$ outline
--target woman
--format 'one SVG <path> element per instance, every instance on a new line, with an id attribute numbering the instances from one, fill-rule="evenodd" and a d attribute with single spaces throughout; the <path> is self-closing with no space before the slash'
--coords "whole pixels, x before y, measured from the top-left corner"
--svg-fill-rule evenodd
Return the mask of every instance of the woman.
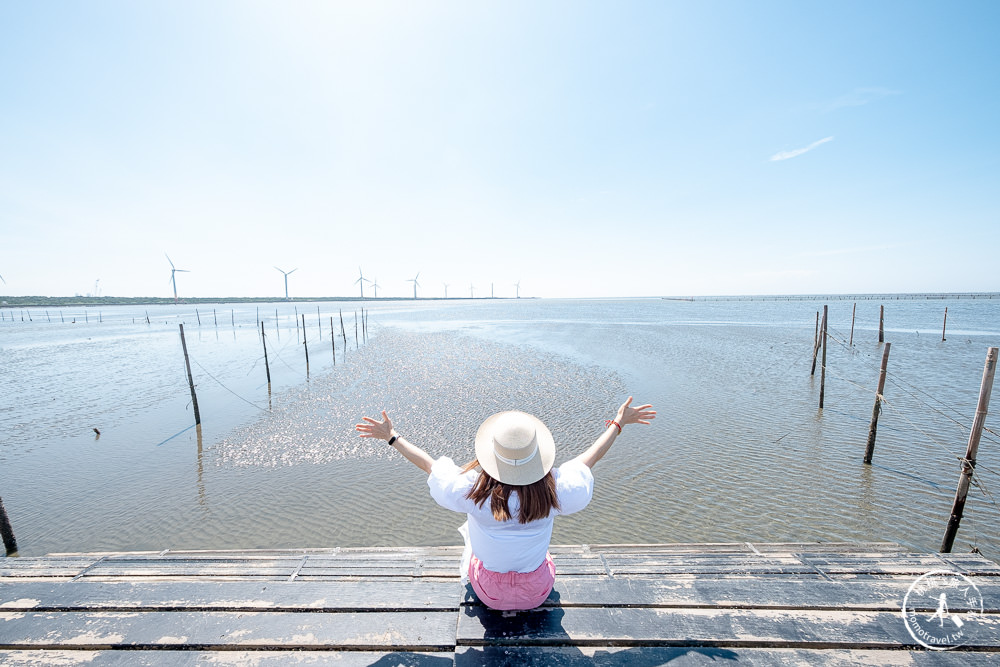
<path id="1" fill-rule="evenodd" d="M 462 572 L 467 574 L 479 599 L 490 608 L 505 610 L 530 610 L 542 604 L 552 590 L 556 570 L 548 550 L 555 516 L 579 511 L 589 503 L 593 492 L 592 467 L 606 454 L 625 425 L 646 424 L 656 416 L 650 404 L 631 408 L 632 396 L 619 409 L 615 419 L 606 421 L 606 430 L 583 454 L 554 469 L 555 448 L 551 432 L 538 418 L 520 411 L 501 412 L 488 418 L 479 428 L 475 440 L 476 459 L 460 469 L 448 456 L 433 460 L 425 451 L 407 441 L 395 431 L 385 410 L 380 421 L 367 417 L 355 427 L 361 437 L 384 439 L 410 461 L 429 474 L 428 482 L 432 496 L 442 507 L 466 514 L 469 520 L 459 529 L 466 541 Z"/>

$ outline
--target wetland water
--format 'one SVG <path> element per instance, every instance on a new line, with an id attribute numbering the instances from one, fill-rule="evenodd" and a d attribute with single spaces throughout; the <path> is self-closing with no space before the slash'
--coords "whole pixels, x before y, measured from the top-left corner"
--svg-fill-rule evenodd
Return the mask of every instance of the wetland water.
<path id="1" fill-rule="evenodd" d="M 556 521 L 554 543 L 589 543 L 888 540 L 931 552 L 940 545 L 976 405 L 987 347 L 1000 344 L 1000 299 L 816 300 L 483 300 L 367 302 L 370 338 L 355 349 L 354 314 L 360 302 L 293 304 L 199 306 L 200 326 L 193 305 L 29 310 L 7 309 L 0 325 L 0 363 L 4 378 L 0 408 L 0 490 L 23 555 L 76 551 L 458 544 L 460 516 L 437 507 L 428 495 L 424 475 L 380 441 L 360 440 L 352 429 L 359 417 L 387 409 L 399 431 L 432 454 L 467 461 L 478 424 L 495 411 L 517 408 L 536 414 L 551 427 L 557 443 L 557 465 L 592 443 L 626 396 L 654 404 L 659 416 L 651 426 L 630 426 L 596 468 L 595 498 L 586 511 Z M 978 546 L 988 557 L 1000 558 L 1000 507 L 974 486 L 954 550 Z M 886 340 L 893 345 L 873 467 L 862 464 L 882 351 L 877 339 L 879 303 L 886 306 Z M 810 377 L 816 311 L 831 306 L 825 410 L 818 410 L 819 372 Z M 986 489 L 1000 502 L 1000 438 L 986 432 L 976 468 Z M 195 429 L 177 323 L 184 322 L 203 424 L 200 437 Z M 264 322 L 273 382 L 268 395 L 257 314 Z M 297 323 L 305 313 L 311 367 L 308 379 Z M 337 315 L 342 308 L 347 332 L 346 362 Z M 331 353 L 330 316 L 336 318 L 336 366 Z M 853 347 L 848 346 L 853 302 L 858 301 Z M 941 342 L 941 322 L 948 306 L 948 341 Z"/>

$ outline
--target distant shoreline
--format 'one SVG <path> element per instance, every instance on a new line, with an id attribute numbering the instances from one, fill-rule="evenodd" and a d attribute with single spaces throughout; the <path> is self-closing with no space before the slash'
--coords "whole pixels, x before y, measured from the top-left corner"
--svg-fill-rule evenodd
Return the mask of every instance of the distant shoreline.
<path id="1" fill-rule="evenodd" d="M 707 301 L 805 301 L 824 300 L 936 300 L 959 299 L 1000 299 L 1000 292 L 950 292 L 946 293 L 882 293 L 860 294 L 738 295 L 694 296 L 593 297 L 574 297 L 582 299 L 653 299 L 686 302 Z M 194 297 L 177 300 L 177 305 L 252 303 L 362 302 L 460 301 L 497 301 L 536 300 L 541 297 L 418 297 L 382 297 L 336 296 L 332 297 L 299 297 L 287 299 L 279 297 Z M 0 296 L 0 307 L 106 306 L 119 305 L 171 305 L 176 302 L 171 297 L 125 297 L 103 296 L 99 297 L 83 296 L 59 297 L 37 296 Z"/>

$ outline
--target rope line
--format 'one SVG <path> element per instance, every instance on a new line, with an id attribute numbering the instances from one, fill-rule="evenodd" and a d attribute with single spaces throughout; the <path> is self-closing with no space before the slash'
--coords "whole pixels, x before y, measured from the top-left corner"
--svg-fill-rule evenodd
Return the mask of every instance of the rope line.
<path id="1" fill-rule="evenodd" d="M 241 400 L 258 409 L 264 412 L 268 410 L 241 396 L 229 388 L 202 365 L 197 359 L 192 359 L 198 367 L 214 380 L 222 387 Z"/>

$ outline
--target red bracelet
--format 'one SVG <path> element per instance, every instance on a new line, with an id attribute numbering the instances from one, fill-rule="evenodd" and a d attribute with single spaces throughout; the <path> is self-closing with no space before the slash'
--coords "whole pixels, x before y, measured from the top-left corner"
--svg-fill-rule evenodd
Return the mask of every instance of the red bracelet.
<path id="1" fill-rule="evenodd" d="M 621 426 L 617 421 L 613 420 L 606 420 L 606 428 L 610 427 L 612 424 L 617 427 L 619 435 L 623 431 Z"/>

